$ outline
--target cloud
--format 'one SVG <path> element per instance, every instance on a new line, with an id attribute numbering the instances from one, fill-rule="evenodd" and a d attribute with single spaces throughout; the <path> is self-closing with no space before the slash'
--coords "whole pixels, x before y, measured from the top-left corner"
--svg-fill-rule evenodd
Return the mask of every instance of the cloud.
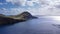
<path id="1" fill-rule="evenodd" d="M 13 4 L 25 6 L 28 5 L 29 6 L 33 6 L 34 5 L 33 2 L 38 3 L 39 0 L 33 0 L 29 1 L 25 0 L 6 0 L 6 2 L 11 2 Z"/>
<path id="2" fill-rule="evenodd" d="M 6 2 L 12 2 L 10 3 L 15 4 L 25 6 L 26 0 L 6 0 Z"/>
<path id="3" fill-rule="evenodd" d="M 3 3 L 0 3 L 1 6 Z"/>
<path id="4" fill-rule="evenodd" d="M 31 1 L 27 1 L 27 0 L 6 0 L 6 2 L 11 2 L 13 4 L 24 6 L 28 5 L 28 6 L 33 6 L 33 7 L 30 7 L 28 9 L 22 8 L 19 7 L 19 8 L 12 8 L 8 10 L 8 9 L 4 9 L 3 11 L 8 11 L 4 13 L 7 13 L 8 12 L 8 14 L 13 14 L 14 13 L 15 14 L 21 13 L 21 12 L 26 11 L 30 12 L 31 14 L 33 14 L 33 15 L 60 15 L 60 0 L 31 0 Z M 37 6 L 38 8 L 35 7 L 34 6 L 36 6 L 36 5 L 33 4 L 36 3 L 39 5 L 39 7 Z M 34 8 L 33 7 L 34 7 Z"/>
<path id="5" fill-rule="evenodd" d="M 1 3 L 0 1 L 0 5 L 6 4 L 8 3 Z"/>
<path id="6" fill-rule="evenodd" d="M 39 2 L 40 7 L 38 9 L 36 8 L 31 8 L 27 10 L 34 14 L 39 15 L 60 15 L 60 0 L 38 0 L 40 1 L 36 1 Z"/>
<path id="7" fill-rule="evenodd" d="M 0 14 L 9 15 L 16 15 L 21 13 L 26 10 L 23 8 L 10 8 L 12 9 L 1 8 L 0 10 Z"/>

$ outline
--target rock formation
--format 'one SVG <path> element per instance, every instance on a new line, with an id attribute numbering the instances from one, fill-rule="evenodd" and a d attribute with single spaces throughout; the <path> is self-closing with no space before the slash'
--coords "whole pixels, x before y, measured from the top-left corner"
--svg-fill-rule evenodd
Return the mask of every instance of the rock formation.
<path id="1" fill-rule="evenodd" d="M 12 24 L 19 22 L 21 22 L 34 18 L 38 18 L 33 16 L 28 12 L 24 12 L 18 15 L 6 16 L 2 14 L 0 14 L 0 25 Z"/>

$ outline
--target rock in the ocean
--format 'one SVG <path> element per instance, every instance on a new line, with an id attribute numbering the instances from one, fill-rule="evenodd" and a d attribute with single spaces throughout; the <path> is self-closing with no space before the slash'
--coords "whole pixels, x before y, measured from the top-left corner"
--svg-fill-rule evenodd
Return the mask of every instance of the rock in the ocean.
<path id="1" fill-rule="evenodd" d="M 22 22 L 28 20 L 32 18 L 38 18 L 33 16 L 28 12 L 24 12 L 18 15 L 7 16 L 0 14 L 0 25 L 12 24 L 19 22 Z"/>

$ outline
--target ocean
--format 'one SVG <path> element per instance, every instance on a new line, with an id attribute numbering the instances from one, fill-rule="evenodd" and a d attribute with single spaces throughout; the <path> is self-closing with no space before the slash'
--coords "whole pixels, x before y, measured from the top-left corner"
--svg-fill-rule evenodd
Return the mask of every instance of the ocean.
<path id="1" fill-rule="evenodd" d="M 0 34 L 60 34 L 60 22 L 58 17 L 60 17 L 60 16 L 39 16 L 37 17 L 39 18 L 35 19 L 28 20 L 24 22 L 20 22 L 12 25 L 1 27 L 0 28 Z"/>

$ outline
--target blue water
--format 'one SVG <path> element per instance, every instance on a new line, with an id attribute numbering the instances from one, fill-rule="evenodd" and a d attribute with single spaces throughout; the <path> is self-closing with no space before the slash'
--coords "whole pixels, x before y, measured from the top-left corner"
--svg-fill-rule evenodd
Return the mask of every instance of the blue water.
<path id="1" fill-rule="evenodd" d="M 49 16 L 39 16 L 39 18 L 38 19 L 34 19 L 23 22 L 20 22 L 12 25 L 1 27 L 0 28 L 0 34 L 60 34 L 60 28 L 55 25 L 52 25 L 58 22 L 54 20 Z"/>

